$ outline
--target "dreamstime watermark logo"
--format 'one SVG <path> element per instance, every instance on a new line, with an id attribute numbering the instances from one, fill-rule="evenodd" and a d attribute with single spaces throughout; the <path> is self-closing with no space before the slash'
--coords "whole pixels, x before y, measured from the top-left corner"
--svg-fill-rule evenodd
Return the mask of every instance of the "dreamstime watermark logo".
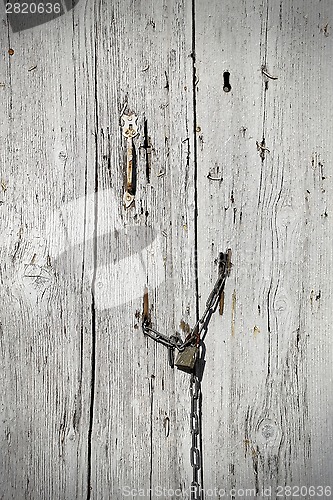
<path id="1" fill-rule="evenodd" d="M 93 289 L 96 308 L 100 310 L 110 309 L 143 297 L 143 293 L 149 276 L 150 287 L 155 288 L 165 281 L 165 269 L 163 257 L 163 248 L 165 239 L 161 235 L 154 227 L 136 224 L 124 225 L 118 209 L 119 202 L 112 189 L 106 189 L 77 199 L 65 204 L 47 217 L 45 231 L 47 242 L 47 251 L 59 277 L 70 285 L 72 281 L 80 277 L 84 268 L 84 278 L 94 284 Z M 97 268 L 93 268 L 92 264 L 97 262 Z M 96 225 L 96 211 L 98 212 Z"/>
<path id="2" fill-rule="evenodd" d="M 26 1 L 4 0 L 5 10 L 8 19 L 13 32 L 17 32 L 36 27 L 54 20 L 72 10 L 78 4 L 80 0 L 28 0 Z"/>

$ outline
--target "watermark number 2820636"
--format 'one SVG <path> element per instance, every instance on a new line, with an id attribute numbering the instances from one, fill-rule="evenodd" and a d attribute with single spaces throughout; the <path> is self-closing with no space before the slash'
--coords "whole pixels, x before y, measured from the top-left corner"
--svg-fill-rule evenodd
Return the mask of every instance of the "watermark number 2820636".
<path id="1" fill-rule="evenodd" d="M 15 2 L 7 2 L 5 6 L 6 10 L 6 14 L 60 14 L 62 7 L 60 3 L 42 2 L 21 2 L 23 3 Z"/>
<path id="2" fill-rule="evenodd" d="M 5 6 L 5 13 L 13 32 L 18 32 L 36 27 L 47 23 L 53 21 L 71 11 L 76 7 L 80 0 L 0 0 L 0 8 L 2 1 Z"/>

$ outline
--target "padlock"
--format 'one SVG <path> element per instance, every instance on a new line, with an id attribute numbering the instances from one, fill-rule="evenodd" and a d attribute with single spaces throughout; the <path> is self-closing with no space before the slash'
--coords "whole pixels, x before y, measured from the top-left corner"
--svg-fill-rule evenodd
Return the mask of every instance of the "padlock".
<path id="1" fill-rule="evenodd" d="M 187 346 L 183 351 L 179 352 L 175 362 L 175 366 L 180 370 L 190 373 L 193 371 L 198 354 L 198 347 L 196 346 L 190 345 L 192 346 Z"/>

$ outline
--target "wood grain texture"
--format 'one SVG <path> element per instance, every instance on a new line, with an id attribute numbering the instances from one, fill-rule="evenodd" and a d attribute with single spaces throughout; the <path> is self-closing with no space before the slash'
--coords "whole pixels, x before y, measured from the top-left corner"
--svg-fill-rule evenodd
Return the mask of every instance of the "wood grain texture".
<path id="1" fill-rule="evenodd" d="M 81 0 L 74 10 L 52 22 L 20 33 L 12 33 L 1 5 L 0 110 L 1 114 L 0 201 L 0 276 L 1 282 L 0 337 L 2 361 L 1 382 L 1 495 L 2 499 L 123 499 L 130 489 L 150 500 L 158 497 L 156 488 L 181 489 L 185 499 L 191 482 L 189 376 L 169 367 L 167 349 L 142 336 L 143 291 L 148 289 L 148 308 L 153 326 L 170 335 L 178 329 L 185 338 L 216 279 L 219 252 L 231 247 L 233 267 L 226 284 L 223 313 L 212 316 L 206 340 L 206 362 L 202 386 L 203 488 L 225 490 L 229 497 L 263 497 L 262 489 L 272 487 L 271 498 L 276 498 L 276 486 L 331 486 L 332 408 L 332 350 L 330 317 L 332 253 L 332 146 L 329 140 L 333 113 L 331 96 L 332 66 L 331 8 L 329 0 L 287 0 L 197 1 L 182 0 Z M 127 143 L 122 134 L 120 112 L 138 114 L 139 135 L 134 139 L 137 168 L 135 204 L 126 211 L 123 205 Z M 223 90 L 225 71 L 230 73 L 230 93 Z"/>
<path id="2" fill-rule="evenodd" d="M 262 488 L 272 487 L 272 498 L 276 498 L 277 485 L 331 486 L 332 466 L 327 460 L 333 436 L 331 423 L 327 419 L 333 403 L 328 384 L 332 379 L 332 345 L 328 341 L 331 288 L 329 284 L 332 253 L 328 243 L 332 227 L 328 209 L 331 191 L 327 181 L 333 152 L 328 136 L 332 121 L 331 85 L 332 69 L 328 62 L 332 43 L 324 28 L 329 21 L 329 2 L 285 2 L 247 1 L 215 3 L 209 10 L 196 3 L 197 107 L 197 121 L 201 131 L 198 140 L 198 223 L 207 236 L 199 239 L 199 282 L 204 295 L 208 289 L 214 272 L 211 263 L 217 247 L 229 246 L 233 253 L 233 273 L 227 284 L 224 315 L 213 320 L 207 340 L 207 367 L 204 382 L 207 394 L 205 407 L 204 464 L 206 487 L 254 488 L 258 496 L 262 498 Z M 223 74 L 230 71 L 231 92 L 223 92 Z M 209 170 L 215 175 L 224 177 L 219 183 L 206 178 Z M 314 88 L 311 74 L 322 83 Z"/>
<path id="3" fill-rule="evenodd" d="M 1 403 L 3 409 L 1 421 L 1 499 L 42 498 L 83 498 L 87 496 L 88 435 L 91 368 L 91 286 L 87 270 L 93 266 L 91 247 L 85 245 L 84 224 L 84 211 L 92 209 L 77 201 L 89 191 L 95 153 L 90 140 L 94 131 L 94 96 L 88 92 L 89 72 L 86 67 L 85 34 L 70 14 L 51 23 L 14 35 L 6 24 L 2 5 L 1 12 L 1 77 L 5 85 L 1 90 L 2 111 L 1 144 L 1 177 L 2 183 L 1 230 L 1 348 L 3 361 Z M 8 48 L 15 50 L 13 56 L 8 55 Z"/>
<path id="4" fill-rule="evenodd" d="M 190 481 L 182 472 L 188 468 L 189 433 L 188 428 L 188 378 L 169 369 L 166 348 L 144 338 L 141 328 L 144 290 L 147 286 L 150 316 L 154 326 L 170 335 L 181 322 L 191 323 L 195 320 L 194 227 L 193 118 L 192 106 L 191 11 L 189 2 L 142 2 L 121 1 L 98 3 L 95 9 L 96 64 L 97 140 L 96 191 L 110 190 L 116 203 L 114 220 L 110 219 L 110 203 L 98 203 L 96 229 L 107 220 L 110 233 L 104 242 L 98 242 L 96 247 L 95 282 L 103 294 L 115 290 L 115 302 L 96 312 L 95 360 L 94 381 L 95 393 L 91 426 L 91 498 L 122 498 L 129 489 L 148 491 L 158 487 L 174 489 Z M 137 188 L 134 206 L 125 212 L 122 205 L 125 164 L 124 152 L 126 145 L 119 126 L 119 114 L 123 107 L 138 114 L 140 135 L 134 140 L 137 154 Z M 122 255 L 121 274 L 112 285 L 108 284 L 108 276 L 114 277 L 113 255 L 110 251 L 115 235 L 117 251 Z M 184 453 L 182 442 L 184 434 L 188 436 Z"/>
<path id="5" fill-rule="evenodd" d="M 194 246 L 194 149 L 192 95 L 193 77 L 191 7 L 189 2 L 129 2 L 81 2 L 72 14 L 29 32 L 4 36 L 4 44 L 15 48 L 15 59 L 4 59 L 8 73 L 5 87 L 7 128 L 2 128 L 2 141 L 8 145 L 2 168 L 6 190 L 2 211 L 4 235 L 2 276 L 9 294 L 2 312 L 3 351 L 8 367 L 4 376 L 3 405 L 12 416 L 18 411 L 11 384 L 21 383 L 17 389 L 27 421 L 34 422 L 35 435 L 26 430 L 26 420 L 5 419 L 3 438 L 8 450 L 4 453 L 3 474 L 13 477 L 2 492 L 4 498 L 121 498 L 124 488 L 188 487 L 189 416 L 188 377 L 169 369 L 166 349 L 144 338 L 141 328 L 143 291 L 147 285 L 151 318 L 154 325 L 170 334 L 181 327 L 194 323 L 196 312 Z M 137 186 L 135 206 L 125 212 L 123 205 L 126 142 L 121 132 L 120 112 L 134 111 L 139 117 L 139 136 L 135 140 L 137 163 Z M 19 308 L 12 296 L 25 268 L 31 273 Z M 44 386 L 35 385 L 36 374 L 42 369 Z M 20 357 L 14 366 L 12 350 L 15 344 Z M 26 345 L 18 344 L 17 336 L 24 330 Z M 6 223 L 18 213 L 12 226 Z M 38 59 L 37 69 L 28 72 Z M 31 358 L 21 359 L 26 350 Z M 39 421 L 34 417 L 38 407 Z"/>

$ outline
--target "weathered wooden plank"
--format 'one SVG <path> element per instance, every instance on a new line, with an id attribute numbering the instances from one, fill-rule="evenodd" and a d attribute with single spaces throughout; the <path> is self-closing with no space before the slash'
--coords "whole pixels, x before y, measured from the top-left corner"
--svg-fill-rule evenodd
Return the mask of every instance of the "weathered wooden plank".
<path id="1" fill-rule="evenodd" d="M 328 1 L 316 3 L 245 1 L 240 4 L 211 2 L 208 7 L 196 1 L 193 19 L 191 2 L 80 2 L 75 11 L 51 23 L 21 33 L 1 32 L 3 97 L 1 141 L 4 146 L 1 161 L 1 350 L 4 359 L 1 474 L 9 480 L 1 486 L 2 498 L 120 498 L 131 488 L 153 491 L 145 496 L 154 498 L 156 487 L 187 490 L 190 482 L 188 376 L 168 369 L 166 349 L 144 338 L 141 331 L 143 290 L 147 285 L 153 325 L 170 334 L 177 327 L 185 332 L 195 319 L 195 208 L 198 201 L 199 286 L 202 304 L 216 277 L 218 251 L 232 248 L 234 271 L 227 282 L 224 315 L 213 317 L 209 328 L 203 388 L 203 487 L 233 489 L 252 488 L 262 497 L 262 488 L 273 486 L 272 498 L 276 498 L 276 485 L 328 485 L 333 472 L 328 459 L 333 431 L 327 417 L 332 406 L 328 383 L 332 380 L 329 311 L 331 292 L 329 269 L 332 263 L 329 170 L 332 153 L 328 133 L 332 112 L 328 85 L 332 78 Z M 126 144 L 119 123 L 121 109 L 138 113 L 140 136 L 135 139 L 138 167 L 136 204 L 126 212 L 123 207 Z M 192 23 L 195 19 L 196 121 L 192 101 Z M 225 71 L 230 73 L 231 92 L 223 91 Z M 197 134 L 197 171 L 194 162 L 193 126 Z M 314 90 L 312 74 L 321 75 L 321 85 Z"/>
<path id="2" fill-rule="evenodd" d="M 279 76 L 278 85 L 269 86 L 271 93 L 267 116 L 267 123 L 279 123 L 280 132 L 272 135 L 272 161 L 281 167 L 284 188 L 276 208 L 275 239 L 279 246 L 279 258 L 284 270 L 284 281 L 279 286 L 279 291 L 285 302 L 281 316 L 276 317 L 279 332 L 289 326 L 282 338 L 280 349 L 282 388 L 280 396 L 284 427 L 290 430 L 290 449 L 286 446 L 281 449 L 286 466 L 281 472 L 287 483 L 332 486 L 332 465 L 327 459 L 330 453 L 333 437 L 332 423 L 328 417 L 332 410 L 333 400 L 326 381 L 332 381 L 332 344 L 329 340 L 330 329 L 329 320 L 332 291 L 330 272 L 332 261 L 331 241 L 333 228 L 329 210 L 332 193 L 328 182 L 329 168 L 333 155 L 329 132 L 332 125 L 331 87 L 328 82 L 333 76 L 332 64 L 326 64 L 332 57 L 332 43 L 329 39 L 326 26 L 331 16 L 331 2 L 295 4 L 289 2 L 282 4 L 280 12 L 273 3 L 269 12 L 270 26 L 267 57 L 273 61 Z M 317 74 L 321 83 L 314 93 L 309 79 L 312 74 Z M 286 47 L 289 61 L 286 65 Z M 327 125 L 327 130 L 322 126 L 323 120 Z M 279 282 L 276 275 L 273 281 Z M 273 22 L 279 18 L 281 23 Z"/>
<path id="3" fill-rule="evenodd" d="M 2 3 L 1 12 L 1 48 L 1 79 L 5 85 L 0 89 L 3 106 L 1 114 L 1 166 L 2 196 L 1 213 L 1 348 L 3 361 L 1 403 L 3 409 L 1 421 L 1 499 L 35 498 L 84 498 L 87 494 L 87 483 L 90 364 L 91 340 L 91 286 L 88 269 L 92 267 L 92 250 L 86 241 L 85 211 L 90 212 L 95 204 L 84 196 L 91 191 L 91 167 L 94 163 L 94 101 L 89 86 L 90 73 L 85 66 L 88 26 L 83 23 L 76 25 L 77 18 L 84 10 L 60 18 L 56 21 L 21 33 L 13 33 L 7 24 Z M 13 48 L 13 56 L 7 53 Z"/>
<path id="4" fill-rule="evenodd" d="M 165 349 L 144 339 L 140 329 L 143 287 L 148 286 L 152 321 L 168 333 L 181 324 L 184 331 L 195 320 L 193 144 L 191 3 L 176 1 L 165 6 L 162 2 L 117 4 L 81 2 L 73 14 L 48 25 L 12 35 L 9 28 L 2 45 L 14 48 L 14 56 L 5 55 L 5 107 L 1 141 L 9 146 L 2 162 L 3 193 L 2 216 L 2 280 L 6 288 L 2 318 L 2 349 L 7 368 L 4 375 L 3 405 L 8 415 L 4 419 L 2 473 L 11 478 L 2 491 L 3 498 L 71 498 L 119 496 L 121 488 L 188 487 L 188 452 L 190 440 L 182 437 L 188 430 L 188 376 L 169 370 Z M 139 114 L 140 136 L 137 142 L 138 176 L 135 208 L 125 212 L 122 205 L 125 144 L 120 132 L 119 116 L 125 102 Z M 22 418 L 13 417 L 22 405 Z M 13 365 L 14 346 L 19 361 Z M 151 151 L 145 150 L 149 134 Z"/>
<path id="5" fill-rule="evenodd" d="M 134 2 L 122 1 L 97 3 L 94 11 L 96 48 L 91 57 L 96 60 L 97 142 L 96 189 L 98 193 L 97 231 L 108 228 L 103 240 L 98 239 L 96 249 L 96 291 L 94 399 L 91 427 L 91 498 L 123 498 L 130 491 L 145 493 L 144 498 L 155 498 L 156 487 L 177 489 L 189 484 L 189 416 L 188 377 L 169 368 L 166 348 L 144 338 L 141 327 L 144 289 L 148 289 L 150 315 L 154 326 L 169 335 L 183 322 L 192 324 L 195 319 L 193 141 L 191 30 L 191 3 L 186 1 L 162 1 Z M 134 139 L 137 157 L 137 187 L 134 206 L 125 211 L 123 206 L 126 142 L 121 133 L 119 114 L 124 111 L 138 114 L 139 136 Z M 150 151 L 144 148 L 151 143 Z"/>
<path id="6" fill-rule="evenodd" d="M 331 356 L 332 345 L 327 341 L 329 304 L 331 292 L 329 268 L 332 260 L 329 243 L 332 232 L 329 211 L 331 191 L 327 185 L 328 171 L 333 152 L 327 136 L 332 118 L 332 105 L 329 99 L 332 71 L 329 32 L 329 2 L 285 2 L 247 1 L 214 3 L 209 10 L 198 2 L 196 8 L 197 123 L 200 128 L 198 138 L 198 223 L 207 236 L 199 239 L 199 281 L 203 296 L 208 290 L 216 272 L 212 262 L 218 250 L 230 247 L 233 253 L 233 272 L 227 283 L 224 316 L 212 319 L 207 340 L 207 363 L 203 385 L 204 399 L 204 475 L 206 488 L 220 487 L 230 490 L 252 488 L 262 497 L 262 488 L 272 487 L 271 498 L 276 498 L 278 486 L 330 486 L 332 467 L 327 459 L 333 436 L 328 417 L 332 408 L 332 397 L 326 382 L 332 379 Z M 223 73 L 229 71 L 231 92 L 223 92 Z M 320 75 L 321 86 L 314 88 L 311 75 Z M 210 168 L 213 176 L 223 176 L 220 182 L 206 179 Z"/>

